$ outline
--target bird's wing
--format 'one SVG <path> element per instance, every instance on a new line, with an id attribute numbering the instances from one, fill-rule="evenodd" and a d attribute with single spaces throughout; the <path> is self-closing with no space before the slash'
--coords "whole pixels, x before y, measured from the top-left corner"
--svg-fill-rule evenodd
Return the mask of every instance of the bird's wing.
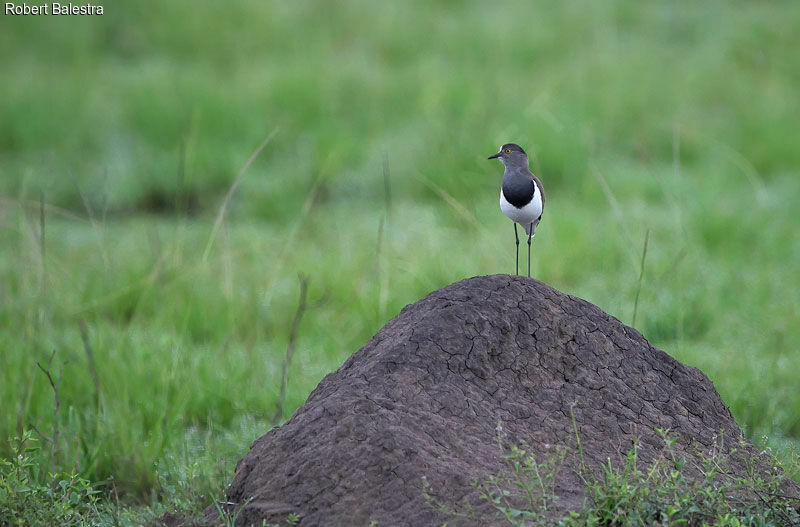
<path id="1" fill-rule="evenodd" d="M 542 208 L 544 208 L 545 200 L 545 195 L 543 186 L 541 182 L 535 175 L 531 174 L 531 176 L 534 182 L 540 193 L 541 197 L 542 204 Z"/>

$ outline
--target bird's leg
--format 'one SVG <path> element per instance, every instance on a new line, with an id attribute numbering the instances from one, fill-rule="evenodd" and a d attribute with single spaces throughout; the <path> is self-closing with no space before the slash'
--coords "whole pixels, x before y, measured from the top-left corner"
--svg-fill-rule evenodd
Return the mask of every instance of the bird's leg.
<path id="1" fill-rule="evenodd" d="M 518 267 L 519 249 L 519 241 L 517 229 L 517 224 L 512 219 L 513 226 L 514 226 L 516 245 L 516 275 L 519 275 Z"/>
<path id="2" fill-rule="evenodd" d="M 533 222 L 530 226 L 530 234 L 529 234 L 527 243 L 528 245 L 528 276 L 530 279 L 531 273 L 531 244 L 533 232 Z"/>

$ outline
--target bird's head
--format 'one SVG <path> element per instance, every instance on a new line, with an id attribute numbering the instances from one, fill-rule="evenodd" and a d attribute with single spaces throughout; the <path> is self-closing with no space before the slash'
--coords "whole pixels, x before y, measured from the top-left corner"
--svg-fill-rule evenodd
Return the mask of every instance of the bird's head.
<path id="1" fill-rule="evenodd" d="M 517 144 L 509 143 L 503 145 L 497 153 L 487 158 L 490 159 L 499 159 L 505 166 L 514 165 L 519 165 L 528 166 L 528 160 L 526 152 Z"/>

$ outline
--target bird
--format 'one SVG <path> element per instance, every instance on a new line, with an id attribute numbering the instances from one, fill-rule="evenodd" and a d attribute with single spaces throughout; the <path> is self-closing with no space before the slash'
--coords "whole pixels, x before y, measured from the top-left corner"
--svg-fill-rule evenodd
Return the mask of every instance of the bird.
<path id="1" fill-rule="evenodd" d="M 497 153 L 488 157 L 489 160 L 498 159 L 505 167 L 500 193 L 500 208 L 504 215 L 511 219 L 514 227 L 516 246 L 516 274 L 519 275 L 519 240 L 517 228 L 517 224 L 521 225 L 528 236 L 528 277 L 530 277 L 531 261 L 531 242 L 542 216 L 545 202 L 544 188 L 540 180 L 530 171 L 528 158 L 526 153 L 518 144 L 508 143 L 503 145 Z"/>

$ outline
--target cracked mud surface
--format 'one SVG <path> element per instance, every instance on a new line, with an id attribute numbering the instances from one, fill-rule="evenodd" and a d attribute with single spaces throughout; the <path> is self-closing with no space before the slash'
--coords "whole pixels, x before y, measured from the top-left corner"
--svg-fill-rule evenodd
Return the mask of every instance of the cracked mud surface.
<path id="1" fill-rule="evenodd" d="M 367 525 L 374 520 L 381 526 L 408 525 L 484 525 L 488 522 L 454 521 L 427 506 L 423 494 L 423 476 L 436 500 L 452 506 L 466 498 L 480 504 L 469 482 L 506 469 L 495 428 L 501 421 L 504 445 L 527 443 L 540 460 L 552 453 L 555 444 L 569 447 L 556 487 L 559 512 L 581 508 L 585 488 L 573 471 L 578 461 L 571 411 L 577 424 L 587 465 L 596 467 L 610 458 L 617 467 L 638 438 L 640 459 L 645 464 L 661 453 L 663 442 L 653 428 L 671 428 L 679 455 L 696 460 L 698 449 L 708 452 L 724 436 L 726 444 L 735 446 L 742 433 L 708 378 L 697 369 L 683 365 L 649 344 L 640 334 L 586 301 L 567 295 L 535 280 L 505 275 L 470 278 L 444 288 L 403 309 L 337 371 L 325 377 L 289 422 L 259 438 L 239 463 L 227 498 L 244 506 L 236 525 L 283 522 L 291 511 L 302 515 L 301 525 Z M 744 452 L 753 457 L 759 454 L 749 443 Z"/>

